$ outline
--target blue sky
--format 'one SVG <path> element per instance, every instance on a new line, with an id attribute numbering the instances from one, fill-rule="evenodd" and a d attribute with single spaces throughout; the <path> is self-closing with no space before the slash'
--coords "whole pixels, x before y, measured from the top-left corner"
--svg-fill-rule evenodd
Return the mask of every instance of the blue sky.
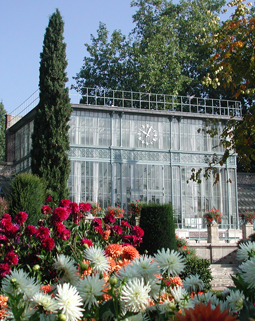
<path id="1" fill-rule="evenodd" d="M 7 112 L 10 113 L 29 97 L 38 87 L 39 75 L 40 54 L 42 50 L 44 36 L 46 28 L 48 24 L 50 15 L 58 8 L 63 18 L 65 25 L 64 35 L 67 46 L 66 53 L 68 62 L 67 73 L 69 80 L 67 85 L 69 87 L 76 82 L 72 79 L 79 71 L 83 64 L 83 59 L 86 54 L 84 43 L 90 43 L 90 34 L 96 35 L 100 20 L 105 23 L 110 33 L 116 29 L 120 29 L 124 34 L 128 34 L 134 26 L 132 22 L 132 16 L 136 9 L 130 7 L 130 0 L 31 0 L 0 0 L 0 6 L 0 101 L 2 101 Z"/>
<path id="2" fill-rule="evenodd" d="M 64 35 L 67 46 L 66 53 L 68 62 L 67 73 L 69 79 L 67 86 L 69 87 L 76 82 L 72 79 L 79 71 L 83 64 L 83 59 L 87 54 L 84 43 L 90 43 L 90 34 L 95 35 L 100 21 L 105 23 L 110 33 L 115 29 L 119 29 L 126 35 L 131 31 L 134 26 L 132 22 L 132 16 L 135 12 L 136 8 L 131 8 L 130 4 L 132 0 L 18 0 L 0 0 L 0 93 L 0 101 L 2 101 L 7 112 L 10 113 L 26 100 L 32 93 L 38 89 L 40 56 L 42 49 L 45 31 L 48 24 L 50 16 L 58 7 L 65 23 L 65 28 Z M 69 93 L 76 93 L 74 90 Z"/>

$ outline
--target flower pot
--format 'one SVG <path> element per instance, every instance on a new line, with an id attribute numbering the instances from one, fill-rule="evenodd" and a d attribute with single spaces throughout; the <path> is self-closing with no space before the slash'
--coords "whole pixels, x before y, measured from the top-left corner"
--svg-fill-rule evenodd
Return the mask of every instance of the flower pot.
<path id="1" fill-rule="evenodd" d="M 242 238 L 244 239 L 248 239 L 248 238 L 252 233 L 253 235 L 254 230 L 253 229 L 253 224 L 249 223 L 246 223 L 242 225 Z"/>
<path id="2" fill-rule="evenodd" d="M 216 244 L 220 243 L 219 242 L 219 236 L 218 223 L 214 221 L 213 222 L 207 225 L 207 230 L 208 234 L 207 239 L 207 243 Z"/>

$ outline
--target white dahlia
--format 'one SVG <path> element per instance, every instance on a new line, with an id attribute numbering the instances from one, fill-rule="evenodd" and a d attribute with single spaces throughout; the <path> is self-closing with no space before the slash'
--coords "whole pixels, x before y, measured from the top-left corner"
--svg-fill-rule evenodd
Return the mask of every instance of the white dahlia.
<path id="1" fill-rule="evenodd" d="M 198 274 L 194 275 L 190 275 L 190 276 L 185 278 L 183 282 L 183 286 L 187 291 L 192 292 L 196 292 L 204 289 L 204 283 L 200 278 Z"/>
<path id="2" fill-rule="evenodd" d="M 100 248 L 96 246 L 93 246 L 88 248 L 84 251 L 84 255 L 85 259 L 90 261 L 94 271 L 98 273 L 106 273 L 110 270 L 110 266 L 109 266 L 107 257 L 104 251 Z"/>
<path id="3" fill-rule="evenodd" d="M 11 273 L 4 278 L 2 282 L 2 288 L 3 292 L 16 296 L 17 294 L 24 293 L 23 300 L 27 301 L 31 300 L 34 294 L 38 292 L 41 286 L 34 278 L 29 277 L 28 273 L 24 272 L 22 269 L 16 270 L 11 271 Z"/>
<path id="4" fill-rule="evenodd" d="M 239 268 L 242 272 L 242 274 L 241 275 L 245 282 L 249 284 L 248 287 L 249 288 L 255 289 L 255 257 L 252 257 L 252 258 L 248 260 L 245 262 L 243 262 Z"/>
<path id="5" fill-rule="evenodd" d="M 138 258 L 136 258 L 133 262 L 133 267 L 136 268 L 137 274 L 144 278 L 146 282 L 150 279 L 152 279 L 156 277 L 154 276 L 160 274 L 160 270 L 158 266 L 158 264 L 151 256 L 143 255 Z"/>
<path id="6" fill-rule="evenodd" d="M 81 296 L 80 296 L 75 287 L 67 283 L 62 284 L 64 285 L 57 285 L 57 290 L 56 299 L 58 306 L 59 310 L 61 310 L 61 313 L 65 315 L 66 319 L 66 321 L 75 321 L 80 319 L 83 315 L 82 311 L 84 311 L 84 309 L 80 307 L 83 305 Z"/>
<path id="7" fill-rule="evenodd" d="M 239 311 L 243 308 L 243 302 L 245 298 L 245 297 L 242 291 L 236 290 L 237 291 L 230 290 L 230 293 L 226 298 L 227 303 L 228 301 L 228 305 L 230 313 L 235 313 Z"/>
<path id="8" fill-rule="evenodd" d="M 53 265 L 53 267 L 57 272 L 60 278 L 59 283 L 61 284 L 65 283 L 69 283 L 75 286 L 77 283 L 79 279 L 79 277 L 76 266 L 74 265 L 76 264 L 75 260 L 62 254 L 59 255 L 58 254 Z"/>
<path id="9" fill-rule="evenodd" d="M 57 313 L 58 307 L 58 305 L 55 299 L 50 296 L 51 295 L 41 293 L 37 293 L 33 296 L 32 301 L 36 306 L 38 306 L 42 307 L 45 312 L 48 312 Z"/>
<path id="10" fill-rule="evenodd" d="M 179 309 L 188 308 L 192 308 L 194 307 L 194 303 L 190 298 L 190 297 L 188 293 L 183 287 L 179 286 L 175 286 L 174 288 L 170 288 L 171 293 L 173 296 L 175 301 L 178 305 Z"/>
<path id="11" fill-rule="evenodd" d="M 151 289 L 151 288 L 147 283 L 145 286 L 143 278 L 140 280 L 135 278 L 134 279 L 128 280 L 128 282 L 123 286 L 120 297 L 120 301 L 122 306 L 124 306 L 127 311 L 134 312 L 141 312 L 145 310 L 148 306 L 149 304 L 149 293 Z"/>
<path id="12" fill-rule="evenodd" d="M 250 242 L 250 241 L 246 243 L 241 243 L 238 248 L 236 258 L 237 256 L 237 260 L 244 261 L 248 260 L 250 258 L 255 256 L 255 242 Z"/>
<path id="13" fill-rule="evenodd" d="M 181 255 L 181 254 L 173 250 L 167 249 L 168 250 L 163 249 L 162 250 L 158 250 L 158 252 L 155 256 L 155 259 L 158 263 L 163 272 L 167 272 L 167 273 L 170 278 L 170 275 L 173 276 L 177 275 L 183 271 L 185 267 L 184 259 Z"/>
<path id="14" fill-rule="evenodd" d="M 103 292 L 102 291 L 104 287 L 104 280 L 99 278 L 98 274 L 94 275 L 87 276 L 82 280 L 81 280 L 77 287 L 77 289 L 84 302 L 84 306 L 88 307 L 89 310 L 92 305 L 98 305 L 97 301 L 97 297 L 98 297 L 102 296 Z"/>

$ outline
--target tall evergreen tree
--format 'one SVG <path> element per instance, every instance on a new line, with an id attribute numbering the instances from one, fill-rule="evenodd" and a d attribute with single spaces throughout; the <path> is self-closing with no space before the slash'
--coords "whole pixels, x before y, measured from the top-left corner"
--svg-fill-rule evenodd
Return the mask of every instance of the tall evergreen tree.
<path id="1" fill-rule="evenodd" d="M 5 159 L 5 118 L 6 112 L 4 108 L 4 106 L 2 102 L 0 102 L 0 161 L 4 161 Z"/>
<path id="2" fill-rule="evenodd" d="M 70 163 L 67 152 L 70 149 L 68 132 L 69 128 L 69 122 L 72 110 L 68 92 L 68 88 L 65 88 L 65 84 L 68 80 L 65 70 L 67 66 L 66 55 L 66 45 L 63 40 L 64 23 L 58 9 L 50 17 L 48 26 L 44 37 L 43 50 L 40 56 L 41 60 L 40 65 L 40 74 L 39 78 L 40 100 L 37 109 L 37 113 L 34 122 L 34 131 L 32 137 L 31 163 L 32 173 L 44 178 L 47 184 L 47 188 L 56 201 L 68 197 L 67 181 L 70 171 Z"/>

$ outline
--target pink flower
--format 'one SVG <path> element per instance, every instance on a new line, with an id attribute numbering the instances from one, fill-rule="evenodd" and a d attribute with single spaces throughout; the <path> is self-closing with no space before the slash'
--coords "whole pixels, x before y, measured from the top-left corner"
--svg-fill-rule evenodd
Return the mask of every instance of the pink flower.
<path id="1" fill-rule="evenodd" d="M 10 214 L 6 213 L 7 214 L 3 214 L 2 218 L 3 218 L 7 219 L 11 221 L 12 219 Z"/>
<path id="2" fill-rule="evenodd" d="M 83 244 L 87 244 L 89 246 L 87 247 L 92 247 L 93 245 L 92 241 L 88 239 L 84 238 L 86 239 L 82 239 L 81 242 L 81 247 Z"/>
<path id="3" fill-rule="evenodd" d="M 140 238 L 134 235 L 125 235 L 122 240 L 123 240 L 123 243 L 128 243 L 132 245 L 132 246 L 136 246 L 140 245 L 141 241 L 142 243 L 142 238 Z"/>
<path id="4" fill-rule="evenodd" d="M 53 214 L 51 218 L 52 224 L 56 224 L 57 222 L 61 222 L 65 220 L 69 217 L 69 214 L 66 208 L 60 207 L 53 209 Z"/>
<path id="5" fill-rule="evenodd" d="M 11 270 L 11 269 L 8 263 L 3 263 L 1 264 L 0 265 L 0 277 L 3 278 L 7 275 L 10 274 Z"/>
<path id="6" fill-rule="evenodd" d="M 131 228 L 131 225 L 125 220 L 121 220 L 121 226 L 129 228 Z"/>
<path id="7" fill-rule="evenodd" d="M 95 231 L 102 235 L 103 234 L 103 230 L 101 226 L 97 226 L 93 229 L 95 229 Z"/>
<path id="8" fill-rule="evenodd" d="M 130 234 L 134 235 L 138 237 L 143 237 L 144 235 L 144 231 L 141 227 L 137 226 L 134 226 L 132 229 L 132 233 Z"/>
<path id="9" fill-rule="evenodd" d="M 109 214 L 106 215 L 103 219 L 106 224 L 114 223 L 115 222 L 115 218 L 114 215 L 109 213 Z"/>
<path id="10" fill-rule="evenodd" d="M 49 252 L 54 248 L 55 244 L 54 240 L 52 239 L 54 238 L 49 237 L 45 239 L 44 239 L 42 243 L 41 244 L 42 248 L 45 250 Z"/>
<path id="11" fill-rule="evenodd" d="M 123 231 L 122 232 L 122 228 L 118 225 L 114 225 L 112 229 L 114 230 L 117 235 L 121 235 Z"/>
<path id="12" fill-rule="evenodd" d="M 79 208 L 82 213 L 90 211 L 91 207 L 91 204 L 89 203 L 80 203 L 79 206 Z"/>
<path id="13" fill-rule="evenodd" d="M 6 244 L 10 241 L 9 240 L 5 235 L 1 235 L 0 233 L 0 244 Z"/>
<path id="14" fill-rule="evenodd" d="M 13 225 L 11 221 L 7 218 L 3 218 L 0 222 L 1 227 L 6 231 L 11 230 Z"/>
<path id="15" fill-rule="evenodd" d="M 54 230 L 56 234 L 57 237 L 60 237 L 61 233 L 65 230 L 65 225 L 63 223 L 59 222 L 54 225 Z"/>
<path id="16" fill-rule="evenodd" d="M 64 199 L 60 201 L 59 206 L 62 207 L 68 207 L 71 202 L 71 201 L 67 199 Z"/>
<path id="17" fill-rule="evenodd" d="M 11 251 L 12 252 L 9 252 L 5 255 L 4 260 L 7 263 L 11 265 L 17 265 L 19 260 L 18 256 L 15 252 Z"/>
<path id="18" fill-rule="evenodd" d="M 30 237 L 34 234 L 36 233 L 36 229 L 35 226 L 31 225 L 27 225 L 25 228 L 25 234 Z"/>
<path id="19" fill-rule="evenodd" d="M 17 226 L 12 224 L 9 229 L 5 231 L 5 235 L 9 238 L 14 239 L 16 236 L 19 229 Z"/>
<path id="20" fill-rule="evenodd" d="M 72 202 L 68 205 L 68 209 L 72 212 L 70 213 L 74 213 L 72 214 L 79 212 L 79 207 L 77 203 L 73 202 Z"/>
<path id="21" fill-rule="evenodd" d="M 45 202 L 48 203 L 54 202 L 53 201 L 51 195 L 48 195 L 48 196 Z"/>
<path id="22" fill-rule="evenodd" d="M 16 223 L 20 225 L 23 224 L 26 220 L 28 216 L 28 214 L 24 212 L 19 212 L 15 217 L 14 219 Z"/>
<path id="23" fill-rule="evenodd" d="M 60 238 L 63 240 L 68 240 L 69 239 L 71 234 L 70 230 L 66 229 L 64 229 L 60 235 Z"/>
<path id="24" fill-rule="evenodd" d="M 38 228 L 36 232 L 36 237 L 40 240 L 42 241 L 48 238 L 50 233 L 50 231 L 48 227 L 46 227 L 42 226 Z"/>
<path id="25" fill-rule="evenodd" d="M 101 228 L 102 224 L 102 220 L 98 218 L 94 218 L 96 219 L 93 219 L 91 225 L 97 227 L 95 226 L 100 226 Z"/>
<path id="26" fill-rule="evenodd" d="M 52 212 L 52 208 L 51 207 L 47 205 L 43 205 L 41 209 L 41 213 L 45 215 L 47 214 L 51 214 Z"/>

